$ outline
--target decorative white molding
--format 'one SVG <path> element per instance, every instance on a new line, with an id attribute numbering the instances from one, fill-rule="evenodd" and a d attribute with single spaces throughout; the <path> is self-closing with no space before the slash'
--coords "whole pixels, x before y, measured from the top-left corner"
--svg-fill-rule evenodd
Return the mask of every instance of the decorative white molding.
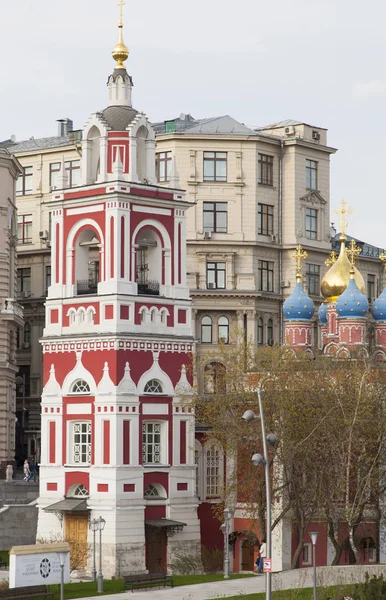
<path id="1" fill-rule="evenodd" d="M 137 386 L 139 395 L 143 395 L 145 386 L 151 379 L 155 379 L 159 381 L 162 385 L 163 389 L 163 394 L 171 396 L 175 395 L 174 394 L 174 388 L 172 382 L 170 378 L 165 371 L 162 370 L 159 364 L 159 351 L 153 351 L 153 364 L 151 368 L 143 374 L 138 382 Z"/>
<path id="2" fill-rule="evenodd" d="M 63 395 L 69 395 L 73 384 L 77 380 L 82 379 L 86 381 L 90 388 L 90 395 L 95 396 L 97 388 L 95 380 L 91 372 L 86 369 L 82 363 L 82 349 L 76 350 L 76 365 L 72 371 L 70 371 L 64 380 L 62 388 L 63 392 Z"/>
<path id="3" fill-rule="evenodd" d="M 145 351 L 158 352 L 183 353 L 191 353 L 193 350 L 193 345 L 191 341 L 177 343 L 172 341 L 156 342 L 151 340 L 135 339 L 128 340 L 123 338 L 116 337 L 103 340 L 96 338 L 86 338 L 75 341 L 52 341 L 48 342 L 42 341 L 43 353 L 51 353 L 55 354 L 62 353 L 68 353 L 86 351 L 117 350 Z"/>
<path id="4" fill-rule="evenodd" d="M 137 395 L 137 388 L 134 382 L 131 377 L 129 362 L 126 362 L 124 371 L 124 375 L 118 386 L 118 395 Z"/>
<path id="5" fill-rule="evenodd" d="M 187 378 L 185 365 L 182 365 L 180 379 L 175 388 L 175 394 L 178 395 L 186 395 L 191 394 L 193 393 L 193 389 L 189 382 Z"/>
<path id="6" fill-rule="evenodd" d="M 50 370 L 50 376 L 46 384 L 43 389 L 42 396 L 57 396 L 61 395 L 61 389 L 60 385 L 56 379 L 55 371 L 55 367 L 52 363 Z"/>
<path id="7" fill-rule="evenodd" d="M 108 363 L 105 361 L 104 365 L 102 378 L 99 383 L 97 389 L 97 395 L 103 395 L 114 394 L 116 390 L 116 387 L 110 377 Z"/>

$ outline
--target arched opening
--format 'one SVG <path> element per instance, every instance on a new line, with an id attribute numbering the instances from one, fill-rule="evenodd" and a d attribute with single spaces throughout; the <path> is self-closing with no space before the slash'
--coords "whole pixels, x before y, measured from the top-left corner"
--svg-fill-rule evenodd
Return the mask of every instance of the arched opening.
<path id="1" fill-rule="evenodd" d="M 211 317 L 207 316 L 204 316 L 201 322 L 201 342 L 204 343 L 212 343 L 212 321 Z"/>
<path id="2" fill-rule="evenodd" d="M 77 295 L 93 294 L 97 294 L 97 286 L 100 279 L 99 249 L 100 245 L 100 241 L 96 232 L 92 229 L 85 229 L 77 236 L 75 248 L 75 276 L 77 288 Z"/>
<path id="3" fill-rule="evenodd" d="M 144 498 L 152 500 L 153 499 L 165 499 L 167 498 L 167 494 L 165 489 L 162 485 L 157 483 L 153 483 L 148 486 L 144 493 Z"/>
<path id="4" fill-rule="evenodd" d="M 81 497 L 89 497 L 89 493 L 86 487 L 82 484 L 74 484 L 69 488 L 67 496 L 69 498 L 74 497 L 72 498 Z"/>
<path id="5" fill-rule="evenodd" d="M 363 564 L 374 563 L 377 561 L 376 550 L 376 543 L 372 537 L 365 537 L 361 539 L 359 546 L 360 554 L 360 562 Z"/>
<path id="6" fill-rule="evenodd" d="M 272 346 L 274 344 L 273 325 L 273 320 L 270 318 L 267 323 L 267 341 L 268 345 Z"/>
<path id="7" fill-rule="evenodd" d="M 161 382 L 156 379 L 152 379 L 148 382 L 147 382 L 144 388 L 144 393 L 149 394 L 162 394 L 164 393 L 163 388 Z"/>
<path id="8" fill-rule="evenodd" d="M 227 317 L 223 316 L 219 318 L 218 323 L 218 342 L 221 343 L 228 344 L 229 342 L 229 321 Z"/>
<path id="9" fill-rule="evenodd" d="M 148 132 L 146 127 L 142 125 L 138 130 L 136 135 L 137 141 L 137 171 L 138 179 L 141 183 L 146 177 L 146 145 L 145 143 L 148 136 Z"/>
<path id="10" fill-rule="evenodd" d="M 88 183 L 93 183 L 97 182 L 99 176 L 100 170 L 100 140 L 101 134 L 99 129 L 94 124 L 91 128 L 88 134 L 87 138 L 89 142 L 88 150 L 87 179 Z"/>
<path id="11" fill-rule="evenodd" d="M 160 284 L 162 280 L 162 242 L 157 232 L 149 228 L 145 228 L 138 233 L 136 241 L 137 248 L 136 255 L 136 279 L 138 286 L 138 294 L 159 295 L 160 289 Z"/>
<path id="12" fill-rule="evenodd" d="M 263 318 L 259 316 L 257 330 L 257 335 L 258 345 L 263 345 L 264 343 L 264 325 Z"/>
<path id="13" fill-rule="evenodd" d="M 70 393 L 73 394 L 77 394 L 81 395 L 90 394 L 90 387 L 88 383 L 86 381 L 82 379 L 78 379 L 72 385 Z"/>

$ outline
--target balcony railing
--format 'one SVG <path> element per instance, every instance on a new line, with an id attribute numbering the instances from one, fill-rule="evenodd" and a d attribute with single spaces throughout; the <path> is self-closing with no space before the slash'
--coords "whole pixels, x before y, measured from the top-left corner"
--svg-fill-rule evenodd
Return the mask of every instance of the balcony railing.
<path id="1" fill-rule="evenodd" d="M 138 282 L 138 294 L 145 295 L 159 295 L 160 291 L 160 286 L 159 282 L 155 281 L 148 281 L 145 283 Z"/>
<path id="2" fill-rule="evenodd" d="M 97 292 L 97 282 L 86 279 L 87 280 L 77 280 L 77 295 L 85 295 L 96 294 Z"/>

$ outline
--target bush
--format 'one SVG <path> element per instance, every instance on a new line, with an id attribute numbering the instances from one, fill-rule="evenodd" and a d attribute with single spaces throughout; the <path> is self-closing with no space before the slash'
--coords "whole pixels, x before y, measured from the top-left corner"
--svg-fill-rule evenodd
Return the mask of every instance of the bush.
<path id="1" fill-rule="evenodd" d="M 197 552 L 193 554 L 185 550 L 185 551 L 176 552 L 174 555 L 174 559 L 170 565 L 173 574 L 181 575 L 202 574 L 202 566 L 200 553 Z"/>
<path id="2" fill-rule="evenodd" d="M 204 572 L 210 574 L 219 572 L 223 570 L 224 552 L 220 548 L 209 549 L 203 546 L 202 545 L 201 555 Z"/>
<path id="3" fill-rule="evenodd" d="M 374 576 L 370 578 L 369 574 L 366 572 L 366 579 L 364 583 L 358 584 L 355 587 L 354 591 L 353 600 L 386 600 L 386 582 L 382 575 L 378 577 Z"/>
<path id="4" fill-rule="evenodd" d="M 9 588 L 9 582 L 7 580 L 3 579 L 1 580 L 0 581 L 0 590 L 7 589 Z"/>

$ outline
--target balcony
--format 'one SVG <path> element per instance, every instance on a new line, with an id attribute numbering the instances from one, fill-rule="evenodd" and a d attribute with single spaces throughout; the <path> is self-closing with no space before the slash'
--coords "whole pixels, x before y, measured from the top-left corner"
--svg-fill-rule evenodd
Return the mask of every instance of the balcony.
<path id="1" fill-rule="evenodd" d="M 3 308 L 1 312 L 2 317 L 8 320 L 15 320 L 20 326 L 23 321 L 23 310 L 21 305 L 15 299 L 11 298 L 5 298 Z"/>
<path id="2" fill-rule="evenodd" d="M 77 295 L 93 295 L 97 294 L 97 287 L 98 285 L 96 281 L 85 279 L 87 280 L 77 280 Z"/>
<path id="3" fill-rule="evenodd" d="M 160 293 L 160 286 L 159 282 L 155 281 L 147 281 L 147 282 L 140 283 L 142 282 L 137 282 L 138 286 L 138 294 L 141 295 L 147 295 L 158 296 Z"/>

